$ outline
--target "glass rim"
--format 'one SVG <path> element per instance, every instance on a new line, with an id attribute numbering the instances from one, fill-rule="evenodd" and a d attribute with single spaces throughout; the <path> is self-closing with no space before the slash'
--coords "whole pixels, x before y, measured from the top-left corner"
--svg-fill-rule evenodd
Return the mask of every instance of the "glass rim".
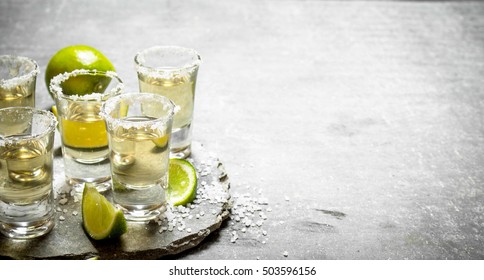
<path id="1" fill-rule="evenodd" d="M 101 101 L 110 96 L 121 92 L 124 88 L 124 83 L 116 72 L 112 71 L 104 71 L 93 69 L 77 69 L 72 71 L 59 74 L 53 77 L 50 82 L 49 87 L 50 93 L 51 91 L 55 98 L 61 98 L 66 99 L 72 101 Z M 100 93 L 93 92 L 93 93 L 82 95 L 70 95 L 64 94 L 61 84 L 66 81 L 70 78 L 79 76 L 80 75 L 90 75 L 94 76 L 97 75 L 109 77 L 117 80 L 117 85 L 108 92 Z"/>
<path id="2" fill-rule="evenodd" d="M 117 118 L 112 116 L 111 113 L 115 109 L 117 104 L 124 100 L 136 98 L 135 99 L 155 98 L 163 102 L 163 106 L 169 106 L 170 113 L 167 116 L 157 117 L 154 119 L 135 122 L 138 126 L 146 126 L 155 125 L 161 122 L 164 124 L 172 118 L 177 111 L 178 106 L 170 99 L 164 96 L 158 94 L 146 92 L 126 92 L 111 98 L 110 98 L 104 102 L 101 107 L 100 114 L 105 120 L 109 124 L 113 124 L 117 126 L 129 126 L 133 121 L 126 120 L 121 117 Z M 126 101 L 127 105 L 131 105 L 129 101 Z"/>
<path id="3" fill-rule="evenodd" d="M 22 111 L 29 111 L 33 113 L 31 114 L 36 114 L 41 115 L 49 119 L 49 123 L 47 127 L 42 132 L 34 134 L 26 135 L 20 135 L 4 136 L 0 134 L 0 140 L 5 141 L 13 141 L 33 139 L 41 138 L 47 135 L 52 132 L 54 132 L 58 124 L 57 119 L 53 113 L 49 111 L 41 109 L 30 107 L 8 107 L 0 109 L 0 113 L 5 112 L 11 111 L 12 112 L 17 110 Z"/>
<path id="4" fill-rule="evenodd" d="M 163 46 L 157 45 L 159 46 L 153 46 L 137 52 L 134 58 L 135 64 L 138 71 L 149 73 L 147 72 L 176 72 L 190 70 L 197 68 L 201 64 L 202 60 L 200 55 L 195 49 L 184 47 L 172 45 Z M 190 61 L 190 63 L 176 67 L 155 67 L 147 65 L 147 63 L 142 61 L 142 57 L 148 53 L 154 51 L 158 51 L 161 50 L 177 50 L 193 56 L 195 58 Z"/>
<path id="5" fill-rule="evenodd" d="M 25 74 L 7 79 L 0 79 L 0 87 L 5 88 L 12 88 L 16 86 L 20 83 L 24 83 L 27 82 L 34 77 L 36 77 L 40 72 L 39 66 L 36 61 L 28 57 L 23 56 L 9 55 L 0 55 L 0 61 L 2 62 L 7 60 L 8 59 L 18 61 L 23 63 L 27 62 L 32 64 L 34 66 L 32 70 L 29 72 Z"/>

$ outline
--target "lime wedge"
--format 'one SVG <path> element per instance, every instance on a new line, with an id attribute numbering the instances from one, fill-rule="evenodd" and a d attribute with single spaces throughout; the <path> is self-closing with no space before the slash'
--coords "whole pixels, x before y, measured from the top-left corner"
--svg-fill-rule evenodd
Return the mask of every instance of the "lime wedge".
<path id="1" fill-rule="evenodd" d="M 128 116 L 129 106 L 130 105 L 126 104 L 122 99 L 120 103 L 119 113 L 119 117 L 122 118 L 126 117 Z"/>
<path id="2" fill-rule="evenodd" d="M 167 190 L 167 198 L 168 202 L 174 206 L 183 205 L 193 201 L 196 195 L 197 179 L 196 173 L 195 169 L 191 163 L 183 159 L 170 159 L 169 170 L 169 182 Z"/>
<path id="3" fill-rule="evenodd" d="M 51 112 L 56 116 L 54 117 L 58 117 L 58 114 L 56 105 L 54 105 L 51 107 Z"/>
<path id="4" fill-rule="evenodd" d="M 165 135 L 165 136 L 160 137 L 152 140 L 152 141 L 157 147 L 161 148 L 165 148 L 167 146 L 169 139 L 169 135 Z"/>
<path id="5" fill-rule="evenodd" d="M 89 184 L 85 184 L 82 200 L 82 211 L 83 225 L 84 229 L 92 239 L 99 240 L 118 237 L 127 232 L 127 225 L 126 220 L 122 211 L 116 208 L 102 195 L 96 190 L 95 186 Z"/>

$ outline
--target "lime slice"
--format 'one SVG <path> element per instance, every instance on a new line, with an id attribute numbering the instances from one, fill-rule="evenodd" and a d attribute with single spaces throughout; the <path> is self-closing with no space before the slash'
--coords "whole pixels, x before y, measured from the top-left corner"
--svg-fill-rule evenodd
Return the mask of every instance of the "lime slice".
<path id="1" fill-rule="evenodd" d="M 56 105 L 53 105 L 51 108 L 51 112 L 54 114 L 56 118 L 58 117 L 58 113 Z"/>
<path id="2" fill-rule="evenodd" d="M 168 202 L 174 206 L 183 205 L 193 201 L 196 195 L 197 178 L 195 169 L 191 163 L 183 159 L 170 159 L 169 172 L 169 182 L 167 190 L 167 198 Z"/>
<path id="3" fill-rule="evenodd" d="M 169 139 L 169 135 L 165 135 L 163 136 L 152 140 L 152 141 L 157 147 L 161 148 L 165 148 L 167 146 Z"/>
<path id="4" fill-rule="evenodd" d="M 124 102 L 121 100 L 120 104 L 119 113 L 119 117 L 122 118 L 127 117 L 128 115 L 129 105 Z"/>
<path id="5" fill-rule="evenodd" d="M 94 185 L 89 184 L 85 184 L 82 200 L 82 211 L 83 225 L 84 229 L 92 239 L 99 240 L 118 237 L 127 232 L 127 225 L 126 220 L 122 211 L 116 208 L 102 195 L 97 191 Z"/>

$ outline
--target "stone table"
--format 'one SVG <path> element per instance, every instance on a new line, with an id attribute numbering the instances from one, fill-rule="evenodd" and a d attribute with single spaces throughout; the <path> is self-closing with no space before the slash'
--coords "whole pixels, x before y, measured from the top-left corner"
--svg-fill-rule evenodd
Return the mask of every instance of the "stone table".
<path id="1" fill-rule="evenodd" d="M 75 44 L 93 45 L 110 58 L 129 89 L 138 90 L 133 58 L 137 51 L 155 45 L 181 45 L 198 49 L 203 59 L 198 78 L 195 107 L 194 138 L 221 159 L 231 180 L 231 194 L 237 207 L 222 227 L 193 248 L 167 258 L 199 259 L 484 259 L 484 121 L 484 89 L 481 82 L 484 72 L 484 3 L 477 1 L 250 1 L 196 0 L 94 1 L 7 1 L 0 1 L 0 53 L 24 55 L 34 59 L 40 64 L 42 73 L 37 83 L 37 107 L 48 108 L 52 103 L 43 81 L 43 74 L 50 57 L 62 47 Z M 247 214 L 245 205 L 250 203 L 254 212 L 249 221 L 239 216 Z"/>

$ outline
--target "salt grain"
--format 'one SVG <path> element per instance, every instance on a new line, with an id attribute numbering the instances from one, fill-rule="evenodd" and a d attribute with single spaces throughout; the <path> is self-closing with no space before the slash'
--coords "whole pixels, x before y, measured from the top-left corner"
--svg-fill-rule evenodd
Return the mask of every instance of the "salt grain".
<path id="1" fill-rule="evenodd" d="M 68 200 L 67 198 L 63 198 L 59 200 L 59 204 L 62 205 L 63 205 L 67 204 Z"/>
<path id="2" fill-rule="evenodd" d="M 233 243 L 235 243 L 238 238 L 238 235 L 236 231 L 232 231 L 232 236 L 230 241 Z"/>

